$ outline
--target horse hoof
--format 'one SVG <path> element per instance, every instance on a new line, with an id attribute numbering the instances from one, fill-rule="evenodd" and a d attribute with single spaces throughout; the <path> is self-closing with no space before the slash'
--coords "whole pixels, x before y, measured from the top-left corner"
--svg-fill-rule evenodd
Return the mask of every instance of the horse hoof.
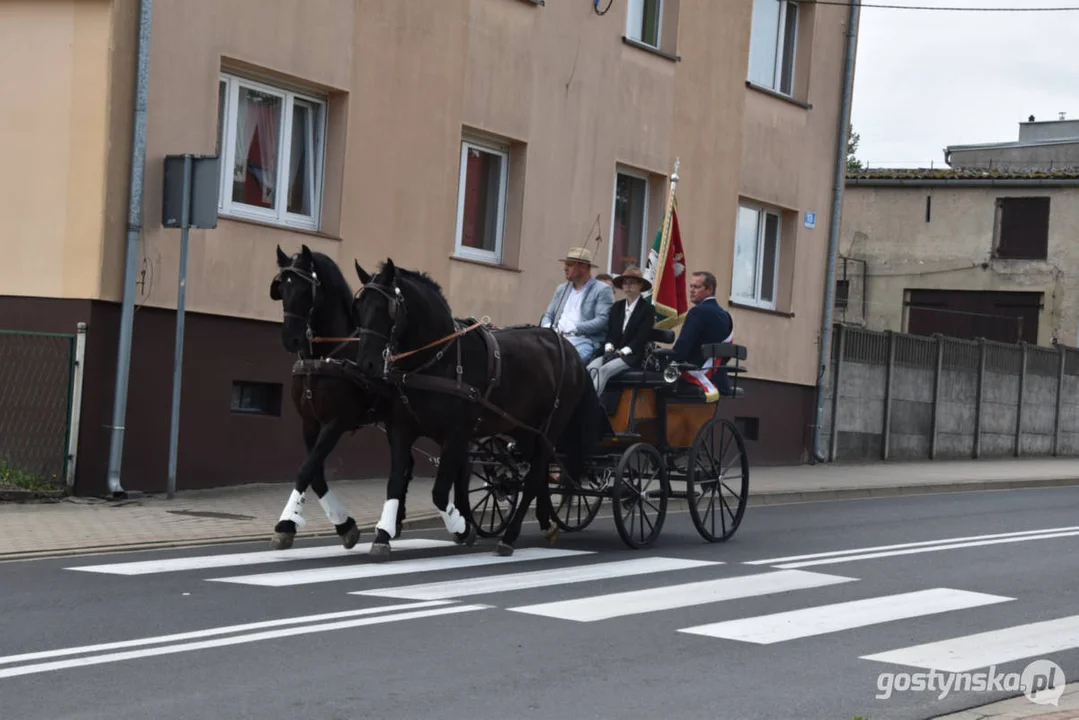
<path id="1" fill-rule="evenodd" d="M 542 536 L 547 540 L 549 545 L 554 545 L 558 539 L 560 533 L 560 529 L 556 524 L 552 523 L 548 529 L 541 531 Z"/>
<path id="2" fill-rule="evenodd" d="M 283 550 L 291 548 L 294 542 L 295 534 L 291 533 L 275 532 L 270 541 L 271 548 L 277 550 Z"/>
<path id="3" fill-rule="evenodd" d="M 454 542 L 459 545 L 473 546 L 477 537 L 477 530 L 476 526 L 470 523 L 465 533 L 459 533 L 454 535 Z"/>
<path id="4" fill-rule="evenodd" d="M 368 554 L 376 561 L 384 561 L 388 559 L 390 554 L 390 544 L 373 542 Z"/>
<path id="5" fill-rule="evenodd" d="M 357 526 L 353 524 L 346 533 L 341 536 L 341 541 L 344 548 L 349 549 L 353 548 L 358 542 L 361 536 L 361 534 Z"/>
<path id="6" fill-rule="evenodd" d="M 495 553 L 500 556 L 510 556 L 513 554 L 514 550 L 513 546 L 506 544 L 500 540 L 495 549 Z"/>

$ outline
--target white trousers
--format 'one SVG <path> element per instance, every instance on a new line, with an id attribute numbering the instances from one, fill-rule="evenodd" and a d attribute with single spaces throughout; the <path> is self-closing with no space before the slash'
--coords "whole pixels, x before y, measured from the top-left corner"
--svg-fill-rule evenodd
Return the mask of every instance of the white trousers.
<path id="1" fill-rule="evenodd" d="M 625 370 L 629 367 L 625 361 L 621 358 L 617 357 L 604 364 L 604 358 L 600 356 L 591 361 L 587 367 L 595 385 L 597 395 L 602 394 L 609 379 Z"/>

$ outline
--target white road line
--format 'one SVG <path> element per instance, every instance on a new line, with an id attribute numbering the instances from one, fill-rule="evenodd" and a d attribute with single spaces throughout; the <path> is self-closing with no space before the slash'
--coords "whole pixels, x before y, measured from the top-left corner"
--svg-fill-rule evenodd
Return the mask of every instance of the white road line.
<path id="1" fill-rule="evenodd" d="M 898 620 L 1010 601 L 1014 598 L 943 588 L 932 589 L 819 606 L 680 629 L 682 633 L 761 644 L 770 644 Z"/>
<path id="2" fill-rule="evenodd" d="M 825 586 L 855 581 L 855 578 L 792 570 L 659 587 L 643 590 L 615 593 L 562 601 L 507 608 L 510 611 L 581 622 L 590 622 L 624 616 L 712 603 L 723 601 Z"/>
<path id="3" fill-rule="evenodd" d="M 211 555 L 205 555 L 130 562 L 66 567 L 67 570 L 123 575 L 138 575 L 208 569 L 301 560 L 347 558 L 351 559 L 366 554 L 372 545 L 368 542 L 359 544 L 347 551 L 340 544 L 317 547 Z M 394 551 L 442 548 L 455 545 L 451 540 L 416 539 L 403 539 L 392 542 Z"/>
<path id="4" fill-rule="evenodd" d="M 272 639 L 372 625 L 488 609 L 488 605 L 454 605 L 447 607 L 348 620 L 338 622 L 275 630 L 216 639 L 78 658 L 0 669 L 0 678 L 10 677 L 158 656 L 248 643 Z"/>
<path id="5" fill-rule="evenodd" d="M 512 556 L 504 557 L 482 552 L 405 560 L 390 560 L 383 563 L 367 562 L 350 565 L 218 578 L 209 578 L 208 582 L 221 582 L 271 587 L 281 587 L 316 583 L 448 570 L 594 554 L 594 552 L 545 548 L 524 548 L 515 551 Z"/>
<path id="6" fill-rule="evenodd" d="M 1026 624 L 863 656 L 862 659 L 948 672 L 964 672 L 1026 658 L 1045 657 L 1051 653 L 1079 647 L 1079 614 L 1052 620 Z"/>
<path id="7" fill-rule="evenodd" d="M 973 542 L 956 543 L 944 545 L 937 545 L 929 547 L 912 548 L 847 556 L 778 564 L 773 566 L 782 569 L 792 569 L 815 566 L 835 564 L 871 559 L 917 554 L 946 550 L 967 548 L 1039 540 L 1079 536 L 1079 531 L 1030 536 L 1013 537 Z"/>
<path id="8" fill-rule="evenodd" d="M 114 650 L 209 637 L 262 629 L 371 615 L 447 605 L 449 601 L 430 601 L 403 604 L 387 605 L 379 607 L 276 619 L 158 636 L 52 650 L 26 653 L 0 657 L 0 665 Z"/>
<path id="9" fill-rule="evenodd" d="M 355 595 L 422 600 L 436 600 L 541 587 L 569 584 L 662 572 L 719 565 L 724 563 L 716 561 L 705 561 L 660 557 L 648 557 L 623 561 L 593 564 L 567 568 L 525 572 L 509 574 L 358 591 L 350 593 Z"/>
<path id="10" fill-rule="evenodd" d="M 1053 528 L 961 537 L 878 546 L 832 551 L 810 554 L 780 557 L 744 562 L 749 565 L 772 565 L 795 561 L 866 553 L 955 543 L 1032 535 L 1041 535 L 1060 532 L 1079 531 L 1079 526 Z"/>

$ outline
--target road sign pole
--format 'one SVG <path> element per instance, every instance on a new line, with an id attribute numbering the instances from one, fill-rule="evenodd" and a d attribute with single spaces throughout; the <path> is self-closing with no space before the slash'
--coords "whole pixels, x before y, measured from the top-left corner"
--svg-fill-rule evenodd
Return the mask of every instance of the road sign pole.
<path id="1" fill-rule="evenodd" d="M 181 228 L 181 238 L 177 303 L 174 365 L 169 452 L 167 498 L 171 499 L 175 496 L 178 447 L 179 417 L 180 406 L 186 289 L 186 275 L 188 260 L 188 250 L 190 215 L 190 204 L 192 177 L 192 157 L 188 155 L 184 157 L 182 183 Z"/>

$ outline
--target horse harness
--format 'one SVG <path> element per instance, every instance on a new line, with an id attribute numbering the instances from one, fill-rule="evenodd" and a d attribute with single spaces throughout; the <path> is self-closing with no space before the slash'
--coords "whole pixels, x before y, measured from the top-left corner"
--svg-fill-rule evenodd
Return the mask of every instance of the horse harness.
<path id="1" fill-rule="evenodd" d="M 550 425 L 560 405 L 560 395 L 565 373 L 565 343 L 559 342 L 559 371 L 553 406 L 540 431 L 512 416 L 490 401 L 491 393 L 501 384 L 502 360 L 498 340 L 486 322 L 478 321 L 469 326 L 454 317 L 455 332 L 420 348 L 391 355 L 391 346 L 395 344 L 400 316 L 407 315 L 404 299 L 395 282 L 391 290 L 375 284 L 365 284 L 361 291 L 371 289 L 384 296 L 388 303 L 388 313 L 392 324 L 388 336 L 368 328 L 361 328 L 358 333 L 373 335 L 385 340 L 383 378 L 397 387 L 402 402 L 418 424 L 422 424 L 409 403 L 405 388 L 448 394 L 472 403 L 477 403 L 511 423 L 539 436 L 551 451 L 556 450 L 548 437 Z M 487 350 L 487 383 L 484 391 L 464 381 L 461 336 L 477 329 Z M 451 344 L 456 346 L 455 378 L 433 376 L 423 372 L 442 359 Z M 404 372 L 392 369 L 394 361 L 442 344 L 432 358 L 413 370 Z M 477 418 L 475 432 L 483 418 Z"/>

